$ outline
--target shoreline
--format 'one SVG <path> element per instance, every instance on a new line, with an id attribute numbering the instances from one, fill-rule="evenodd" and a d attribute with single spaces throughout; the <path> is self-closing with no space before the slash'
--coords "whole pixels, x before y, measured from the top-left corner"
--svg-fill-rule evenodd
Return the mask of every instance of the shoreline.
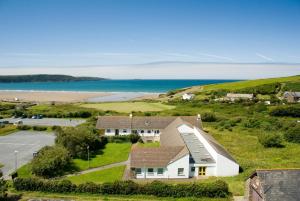
<path id="1" fill-rule="evenodd" d="M 82 102 L 90 102 L 94 103 L 101 102 L 107 102 L 128 101 L 133 100 L 152 99 L 156 98 L 162 93 L 140 92 L 98 92 L 92 91 L 94 92 L 86 91 L 52 91 L 44 90 L 46 91 L 32 90 L 0 90 L 0 100 L 7 102 L 36 102 L 40 103 L 53 102 L 69 103 Z"/>

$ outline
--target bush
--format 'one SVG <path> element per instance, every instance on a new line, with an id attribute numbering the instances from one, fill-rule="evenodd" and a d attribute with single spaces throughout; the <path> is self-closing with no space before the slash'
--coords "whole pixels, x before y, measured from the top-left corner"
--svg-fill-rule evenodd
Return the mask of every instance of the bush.
<path id="1" fill-rule="evenodd" d="M 130 138 L 128 137 L 130 136 L 110 136 L 106 137 L 106 138 L 109 143 L 120 143 L 131 142 Z"/>
<path id="2" fill-rule="evenodd" d="M 201 118 L 203 122 L 215 122 L 217 119 L 214 113 L 205 113 L 203 114 L 202 114 Z"/>
<path id="3" fill-rule="evenodd" d="M 55 146 L 49 147 L 51 146 L 46 146 L 39 151 L 36 157 L 35 156 L 31 163 L 33 173 L 38 176 L 42 176 L 47 178 L 56 176 L 61 175 L 68 166 L 70 162 L 70 157 L 68 152 L 64 147 L 60 146 Z"/>
<path id="4" fill-rule="evenodd" d="M 284 147 L 283 142 L 282 136 L 279 134 L 276 133 L 272 134 L 263 134 L 260 136 L 259 137 L 259 141 L 263 146 L 267 148 L 270 147 Z"/>
<path id="5" fill-rule="evenodd" d="M 6 181 L 2 178 L 2 173 L 0 170 L 0 200 L 1 200 L 7 197 L 7 192 L 6 194 L 7 189 L 7 185 Z"/>
<path id="6" fill-rule="evenodd" d="M 290 128 L 284 135 L 285 139 L 289 142 L 298 143 L 300 143 L 300 126 L 298 125 L 293 128 Z"/>
<path id="7" fill-rule="evenodd" d="M 261 123 L 260 122 L 259 120 L 252 118 L 248 119 L 247 118 L 246 122 L 244 122 L 243 126 L 247 128 L 259 128 Z"/>
<path id="8" fill-rule="evenodd" d="M 87 148 L 89 145 L 89 150 L 93 152 L 98 150 L 104 147 L 105 144 L 98 135 L 93 132 L 94 131 L 85 127 L 77 127 L 75 128 L 66 128 L 58 130 L 57 129 L 56 135 L 57 135 L 56 139 L 56 143 L 65 147 L 73 157 L 86 158 L 87 156 Z"/>
<path id="9" fill-rule="evenodd" d="M 140 139 L 141 137 L 137 134 L 133 134 L 129 135 L 129 138 L 132 144 L 137 143 Z"/>
<path id="10" fill-rule="evenodd" d="M 270 112 L 270 115 L 275 116 L 279 116 L 296 117 L 300 117 L 300 108 L 291 106 L 292 107 L 278 107 L 274 109 Z"/>
<path id="11" fill-rule="evenodd" d="M 28 125 L 19 125 L 18 124 L 17 129 L 22 130 L 30 130 L 32 127 Z"/>
<path id="12" fill-rule="evenodd" d="M 43 131 L 47 130 L 47 127 L 45 126 L 33 126 L 33 128 L 32 126 L 33 130 L 38 131 Z"/>
<path id="13" fill-rule="evenodd" d="M 158 181 L 154 181 L 150 183 L 144 184 L 139 184 L 132 181 L 118 181 L 111 183 L 95 184 L 90 182 L 83 184 L 77 186 L 68 181 L 52 180 L 44 180 L 36 178 L 17 178 L 12 182 L 15 189 L 19 191 L 39 191 L 46 192 L 69 193 L 88 193 L 110 195 L 114 194 L 117 195 L 132 195 L 136 194 L 149 195 L 163 197 L 226 197 L 229 195 L 229 191 L 227 183 L 223 181 L 219 180 L 212 182 L 198 183 L 176 184 L 169 184 Z"/>

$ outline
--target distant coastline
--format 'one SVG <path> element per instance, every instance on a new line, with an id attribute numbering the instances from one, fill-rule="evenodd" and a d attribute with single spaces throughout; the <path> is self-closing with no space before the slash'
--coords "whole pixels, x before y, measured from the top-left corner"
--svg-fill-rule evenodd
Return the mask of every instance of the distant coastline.
<path id="1" fill-rule="evenodd" d="M 0 83 L 12 83 L 31 82 L 29 83 L 36 82 L 61 82 L 80 81 L 89 81 L 104 80 L 107 78 L 93 77 L 76 77 L 68 75 L 62 75 L 56 74 L 58 75 L 50 74 L 33 74 L 31 75 L 0 75 Z"/>

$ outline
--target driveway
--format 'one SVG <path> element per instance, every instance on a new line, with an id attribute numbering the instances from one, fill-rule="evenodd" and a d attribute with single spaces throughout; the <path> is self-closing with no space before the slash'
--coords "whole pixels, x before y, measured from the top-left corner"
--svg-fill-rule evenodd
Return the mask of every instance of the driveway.
<path id="1" fill-rule="evenodd" d="M 6 177 L 16 169 L 15 164 L 18 168 L 27 163 L 33 158 L 33 153 L 39 150 L 43 147 L 47 145 L 53 145 L 54 143 L 55 137 L 53 133 L 44 132 L 26 131 L 21 131 L 5 136 L 0 136 L 0 163 L 4 165 L 1 169 L 3 172 L 4 177 Z M 14 151 L 18 151 L 17 155 Z M 17 161 L 17 164 L 14 163 Z"/>
<path id="2" fill-rule="evenodd" d="M 85 120 L 81 119 L 68 119 L 52 118 L 34 119 L 27 118 L 23 119 L 17 118 L 8 118 L 4 119 L 1 119 L 0 122 L 7 121 L 11 122 L 9 123 L 14 123 L 19 120 L 23 122 L 24 125 L 39 126 L 61 126 L 74 127 L 85 122 Z"/>

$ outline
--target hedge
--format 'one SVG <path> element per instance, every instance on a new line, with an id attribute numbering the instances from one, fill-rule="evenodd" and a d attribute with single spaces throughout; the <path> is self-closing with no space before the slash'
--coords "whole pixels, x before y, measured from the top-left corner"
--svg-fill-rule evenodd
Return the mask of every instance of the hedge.
<path id="1" fill-rule="evenodd" d="M 16 178 L 13 182 L 14 188 L 19 191 L 36 191 L 56 193 L 86 193 L 108 195 L 132 195 L 136 194 L 145 195 L 149 195 L 161 197 L 227 197 L 229 194 L 228 186 L 227 183 L 221 180 L 217 180 L 212 182 L 198 183 L 174 184 L 169 184 L 158 181 L 154 181 L 150 183 L 144 184 L 140 184 L 129 180 L 127 181 L 118 181 L 111 183 L 96 184 L 90 182 L 78 185 L 73 184 L 68 180 L 47 180 L 36 178 Z"/>
<path id="2" fill-rule="evenodd" d="M 300 108 L 298 107 L 278 107 L 274 109 L 270 112 L 270 115 L 274 116 L 295 117 L 300 117 Z"/>

